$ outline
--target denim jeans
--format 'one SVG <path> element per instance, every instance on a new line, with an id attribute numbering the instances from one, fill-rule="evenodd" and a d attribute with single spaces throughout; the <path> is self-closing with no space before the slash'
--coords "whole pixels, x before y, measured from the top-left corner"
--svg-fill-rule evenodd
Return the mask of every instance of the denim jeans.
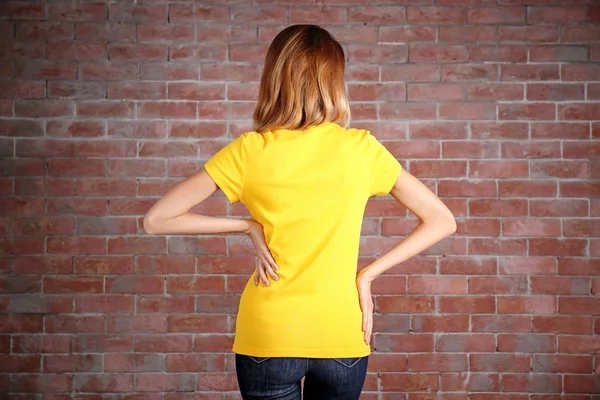
<path id="1" fill-rule="evenodd" d="M 285 357 L 263 358 L 236 354 L 236 371 L 243 400 L 298 400 L 302 398 L 301 381 L 305 377 L 303 395 L 305 400 L 358 400 L 366 377 L 368 362 L 368 357 L 356 358 L 289 358 Z"/>

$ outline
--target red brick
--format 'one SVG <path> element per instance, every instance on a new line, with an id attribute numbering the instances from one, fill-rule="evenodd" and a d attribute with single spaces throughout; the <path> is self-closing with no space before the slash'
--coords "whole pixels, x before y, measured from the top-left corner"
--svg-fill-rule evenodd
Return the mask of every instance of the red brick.
<path id="1" fill-rule="evenodd" d="M 63 121 L 54 121 L 48 121 L 46 129 L 48 136 L 61 137 L 97 137 L 105 135 L 105 127 L 104 123 L 97 121 Z"/>
<path id="2" fill-rule="evenodd" d="M 68 274 L 73 272 L 73 262 L 71 256 L 54 256 L 46 255 L 42 257 L 32 256 L 18 256 L 13 259 L 13 272 L 16 274 Z"/>
<path id="3" fill-rule="evenodd" d="M 383 44 L 378 45 L 349 45 L 348 55 L 350 62 L 365 62 L 375 60 L 379 63 L 385 64 L 388 63 L 399 63 L 406 62 L 408 54 L 408 49 L 406 45 L 402 44 L 397 45 Z"/>
<path id="4" fill-rule="evenodd" d="M 379 297 L 377 303 L 377 311 L 385 313 L 430 313 L 434 311 L 435 307 L 435 299 L 431 296 L 395 296 L 391 297 L 385 296 L 383 297 Z"/>
<path id="5" fill-rule="evenodd" d="M 524 139 L 528 137 L 528 128 L 527 124 L 519 122 L 471 122 L 470 124 L 471 136 L 475 139 L 493 139 L 497 138 L 502 139 Z"/>
<path id="6" fill-rule="evenodd" d="M 13 343 L 13 353 L 66 353 L 70 352 L 72 344 L 71 343 L 72 341 L 70 335 L 56 335 L 47 334 L 43 335 L 15 335 L 12 337 Z"/>
<path id="7" fill-rule="evenodd" d="M 72 391 L 73 375 L 57 374 L 19 374 L 11 379 L 11 390 L 15 392 L 28 393 L 44 392 L 45 393 L 68 392 Z"/>
<path id="8" fill-rule="evenodd" d="M 3 198 L 4 202 L 0 210 L 0 214 L 5 215 L 15 214 L 22 215 L 43 214 L 44 204 L 44 199 L 39 198 L 25 197 L 19 197 L 13 197 Z"/>
<path id="9" fill-rule="evenodd" d="M 90 316 L 68 315 L 47 315 L 45 318 L 45 332 L 58 333 L 100 333 L 104 332 L 105 318 L 104 316 Z"/>
<path id="10" fill-rule="evenodd" d="M 22 195 L 32 195 L 55 196 L 75 195 L 75 178 L 49 178 L 19 178 L 15 179 L 15 194 Z"/>
<path id="11" fill-rule="evenodd" d="M 165 238 L 157 237 L 123 237 L 119 238 L 112 238 L 108 240 L 108 250 L 109 254 L 142 254 L 146 255 L 151 254 L 166 254 L 166 243 Z"/>
<path id="12" fill-rule="evenodd" d="M 593 322 L 592 317 L 576 316 L 534 316 L 533 323 L 533 331 L 536 332 L 558 333 L 565 334 L 591 334 L 593 331 Z M 559 348 L 559 351 L 565 351 Z"/>
<path id="13" fill-rule="evenodd" d="M 129 60 L 152 61 L 167 61 L 168 49 L 166 45 L 156 44 L 109 44 L 109 54 L 111 60 Z"/>
<path id="14" fill-rule="evenodd" d="M 357 83 L 355 84 L 348 84 L 348 88 L 349 96 L 357 101 L 404 101 L 406 98 L 406 90 L 404 84 L 399 84 L 387 83 L 383 84 L 377 83 Z"/>
<path id="15" fill-rule="evenodd" d="M 58 157 L 62 156 L 67 157 L 73 157 L 76 153 L 76 144 L 63 141 L 47 140 L 36 139 L 32 140 L 24 139 L 20 139 L 16 141 L 15 152 L 17 157 Z"/>
<path id="16" fill-rule="evenodd" d="M 577 46 L 573 45 L 569 46 L 549 45 L 542 45 L 538 46 L 530 47 L 530 55 L 529 57 L 531 62 L 556 62 L 560 61 L 569 62 L 588 61 L 588 55 L 589 51 L 587 46 Z"/>
<path id="17" fill-rule="evenodd" d="M 543 239 L 539 238 L 533 238 L 529 240 L 529 254 L 541 256 L 549 255 L 558 256 L 579 256 L 584 255 L 587 245 L 587 241 L 580 239 L 567 239 L 547 238 Z"/>
<path id="18" fill-rule="evenodd" d="M 108 316 L 107 320 L 106 329 L 107 333 L 136 333 L 167 332 L 167 317 L 164 315 L 119 315 L 117 316 Z"/>
<path id="19" fill-rule="evenodd" d="M 525 255 L 527 250 L 527 244 L 525 239 L 480 239 L 474 238 L 469 240 L 469 254 L 488 255 L 488 254 L 509 255 Z"/>
<path id="20" fill-rule="evenodd" d="M 451 372 L 466 371 L 468 367 L 467 355 L 463 354 L 450 355 L 446 354 L 431 354 L 427 355 L 417 354 L 412 354 L 408 356 L 408 361 L 411 371 L 416 372 Z"/>
<path id="21" fill-rule="evenodd" d="M 109 118 L 122 118 L 133 117 L 134 113 L 134 102 L 124 101 L 99 100 L 95 101 L 77 102 L 77 116 L 84 117 Z"/>
<path id="22" fill-rule="evenodd" d="M 531 129 L 531 137 L 537 139 L 590 139 L 590 128 L 588 123 L 568 122 L 554 122 L 550 123 L 540 122 L 533 122 Z"/>
<path id="23" fill-rule="evenodd" d="M 518 314 L 549 314 L 557 312 L 557 303 L 555 297 L 545 296 L 521 297 L 503 297 L 498 297 L 498 309 L 499 313 Z"/>
<path id="24" fill-rule="evenodd" d="M 136 335 L 135 340 L 135 351 L 138 352 L 160 353 L 183 352 L 192 352 L 192 335 Z"/>
<path id="25" fill-rule="evenodd" d="M 133 384 L 134 380 L 132 374 L 78 374 L 74 376 L 73 385 L 73 390 L 80 392 L 126 392 L 133 391 Z"/>
<path id="26" fill-rule="evenodd" d="M 412 331 L 417 332 L 467 332 L 469 329 L 469 319 L 467 315 L 460 316 L 422 315 L 414 315 L 412 318 Z"/>
<path id="27" fill-rule="evenodd" d="M 493 100 L 502 101 L 523 99 L 524 89 L 522 85 L 516 84 L 493 83 L 475 84 L 467 86 L 467 100 Z"/>
<path id="28" fill-rule="evenodd" d="M 556 355 L 535 354 L 533 358 L 533 371 L 537 372 L 560 373 L 593 373 L 593 364 L 591 356 Z"/>
<path id="29" fill-rule="evenodd" d="M 465 13 L 463 8 L 454 7 L 426 6 L 421 7 L 415 6 L 409 6 L 407 9 L 407 19 L 410 24 L 419 23 L 434 24 L 461 23 L 465 23 Z"/>
<path id="30" fill-rule="evenodd" d="M 399 43 L 422 42 L 435 42 L 436 32 L 435 27 L 423 26 L 381 26 L 380 28 L 379 41 L 383 43 Z"/>
<path id="31" fill-rule="evenodd" d="M 74 233 L 74 221 L 70 218 L 52 218 L 34 217 L 36 218 L 16 219 L 14 225 L 14 232 L 19 235 L 36 235 L 43 234 L 47 235 L 72 234 Z"/>
<path id="32" fill-rule="evenodd" d="M 57 22 L 35 21 L 37 22 L 29 21 L 18 21 L 15 26 L 15 37 L 20 40 L 38 40 L 42 39 L 55 40 L 64 40 L 73 39 L 74 33 L 74 24 L 70 22 Z"/>
<path id="33" fill-rule="evenodd" d="M 109 9 L 109 19 L 116 22 L 151 23 L 167 23 L 168 12 L 167 5 L 156 5 L 118 4 L 110 4 Z"/>
<path id="34" fill-rule="evenodd" d="M 60 100 L 50 99 L 46 100 L 38 99 L 33 100 L 20 100 L 15 102 L 15 116 L 20 117 L 35 118 L 58 117 L 67 117 L 73 115 L 73 106 L 72 102 L 65 100 Z"/>
<path id="35" fill-rule="evenodd" d="M 20 3 L 15 2 L 11 3 L 4 3 L 0 9 L 2 12 L 3 17 L 8 18 L 12 20 L 19 20 L 23 19 L 28 20 L 40 20 L 46 18 L 46 8 L 44 4 L 26 3 Z"/>
<path id="36" fill-rule="evenodd" d="M 166 99 L 166 93 L 167 87 L 166 83 L 152 82 L 146 82 L 142 83 L 134 82 L 119 82 L 117 83 L 109 83 L 107 90 L 107 98 L 112 99 L 138 99 L 143 100 Z"/>
<path id="37" fill-rule="evenodd" d="M 452 120 L 454 119 L 459 120 L 469 119 L 470 120 L 486 120 L 495 118 L 496 112 L 496 107 L 494 103 L 474 102 L 451 102 L 447 103 L 443 103 L 439 105 L 439 114 L 441 119 Z"/>
<path id="38" fill-rule="evenodd" d="M 458 84 L 417 84 L 409 83 L 407 86 L 407 100 L 412 101 L 441 101 L 462 100 L 465 96 L 465 86 Z"/>
<path id="39" fill-rule="evenodd" d="M 436 351 L 441 352 L 493 352 L 495 348 L 495 340 L 493 335 L 475 334 L 444 334 L 437 337 L 436 342 Z"/>
<path id="40" fill-rule="evenodd" d="M 105 335 L 101 334 L 99 335 L 80 335 L 75 337 L 74 346 L 75 352 L 131 352 L 133 347 L 133 336 Z"/>
<path id="41" fill-rule="evenodd" d="M 536 353 L 551 353 L 556 352 L 556 340 L 554 335 L 526 334 L 507 334 L 498 336 L 498 342 L 497 351 L 500 352 Z"/>
<path id="42" fill-rule="evenodd" d="M 227 47 L 219 44 L 186 44 L 184 45 L 174 45 L 170 46 L 169 56 L 169 60 L 179 61 L 177 60 L 198 61 L 206 62 L 209 61 L 226 61 Z M 245 53 L 240 47 L 234 53 L 230 53 L 230 61 L 251 61 L 239 56 L 238 52 Z M 264 58 L 263 48 L 254 50 L 258 53 L 253 55 L 253 61 L 262 61 Z M 251 50 L 254 48 L 251 47 L 244 50 Z M 262 56 L 258 58 L 257 54 L 262 54 Z"/>
<path id="43" fill-rule="evenodd" d="M 383 391 L 390 392 L 437 392 L 439 388 L 438 374 L 429 373 L 407 374 L 381 373 L 380 378 L 380 384 Z"/>
<path id="44" fill-rule="evenodd" d="M 499 37 L 501 42 L 515 42 L 538 43 L 558 42 L 559 38 L 559 32 L 557 27 L 524 26 L 517 26 L 513 27 L 507 26 L 501 26 L 499 32 Z"/>
<path id="45" fill-rule="evenodd" d="M 435 62 L 439 63 L 450 62 L 463 62 L 467 60 L 467 55 L 466 46 L 458 45 L 447 45 L 443 46 L 431 45 L 410 45 L 409 58 L 409 62 Z"/>
<path id="46" fill-rule="evenodd" d="M 172 296 L 166 297 L 155 295 L 157 296 L 139 296 L 137 299 L 137 303 L 136 310 L 140 313 L 191 313 L 195 311 L 195 299 L 191 296 Z"/>
<path id="47" fill-rule="evenodd" d="M 160 276 L 147 276 L 125 275 L 121 275 L 117 277 L 106 277 L 105 287 L 106 293 L 122 293 L 141 294 L 164 293 L 164 278 Z"/>
<path id="48" fill-rule="evenodd" d="M 138 73 L 138 69 L 137 64 L 124 62 L 110 61 L 103 62 L 79 62 L 79 79 L 84 80 L 89 80 L 94 81 L 98 80 L 115 81 L 137 79 Z"/>
<path id="49" fill-rule="evenodd" d="M 600 308 L 600 298 L 572 297 L 559 297 L 559 314 L 584 315 L 598 315 Z"/>
<path id="50" fill-rule="evenodd" d="M 196 118 L 196 104 L 192 102 L 174 102 L 161 101 L 157 102 L 150 102 L 142 104 L 139 110 L 140 116 L 147 118 L 179 118 L 192 119 Z M 183 97 L 183 96 L 191 98 L 197 92 L 191 91 L 189 88 L 177 96 Z"/>
<path id="51" fill-rule="evenodd" d="M 115 22 L 99 23 L 85 22 L 87 23 L 77 23 L 76 28 L 76 36 L 78 40 L 83 40 L 91 42 L 125 42 L 132 43 L 136 41 L 136 30 L 134 24 L 116 23 Z"/>
<path id="52" fill-rule="evenodd" d="M 503 376 L 502 387 L 504 391 L 513 392 L 549 393 L 560 393 L 562 389 L 562 384 L 560 376 L 556 375 L 550 375 L 546 374 L 542 375 L 534 374 L 530 375 L 518 374 L 507 374 Z"/>
<path id="53" fill-rule="evenodd" d="M 98 372 L 102 370 L 102 356 L 95 354 L 88 354 L 84 355 L 45 355 L 43 364 L 44 372 L 59 373 L 86 372 Z"/>
<path id="54" fill-rule="evenodd" d="M 221 332 L 227 332 L 227 317 L 223 315 L 196 315 L 192 316 L 180 315 L 172 315 L 168 317 L 168 332 L 208 332 L 212 333 Z"/>
<path id="55" fill-rule="evenodd" d="M 588 206 L 587 201 L 581 200 L 566 200 L 534 200 L 530 201 L 530 212 L 532 216 L 562 216 L 567 217 L 588 216 Z"/>
<path id="56" fill-rule="evenodd" d="M 214 372 L 223 371 L 225 367 L 225 357 L 221 354 L 212 354 L 209 353 L 205 354 L 166 354 L 166 372 Z"/>
<path id="57" fill-rule="evenodd" d="M 504 354 L 472 354 L 470 358 L 471 367 L 471 371 L 484 372 L 490 371 L 491 372 L 529 372 L 531 356 L 530 355 Z"/>
<path id="58" fill-rule="evenodd" d="M 104 360 L 104 372 L 160 372 L 164 370 L 165 362 L 163 356 L 160 354 L 106 354 Z"/>
<path id="59" fill-rule="evenodd" d="M 503 236 L 560 236 L 561 227 L 560 220 L 556 219 L 547 219 L 531 218 L 529 219 L 514 219 L 504 220 L 502 223 Z"/>
<path id="60" fill-rule="evenodd" d="M 42 332 L 43 328 L 43 324 L 42 315 L 8 315 L 3 317 L 4 323 L 0 327 L 0 333 L 33 333 Z"/>
<path id="61" fill-rule="evenodd" d="M 225 289 L 225 282 L 223 277 L 213 276 L 204 277 L 200 276 L 181 276 L 177 277 L 167 277 L 167 293 L 180 294 L 192 294 L 215 293 L 223 293 Z"/>
<path id="62" fill-rule="evenodd" d="M 134 300 L 132 296 L 107 295 L 109 296 L 79 296 L 75 297 L 75 311 L 79 313 L 105 313 L 109 314 L 120 313 L 132 313 L 134 310 Z"/>
<path id="63" fill-rule="evenodd" d="M 467 22 L 470 24 L 523 24 L 526 20 L 526 7 L 474 7 L 467 11 Z"/>
<path id="64" fill-rule="evenodd" d="M 596 259 L 582 258 L 560 258 L 558 261 L 558 273 L 561 275 L 586 275 L 593 276 L 600 275 L 600 260 Z"/>
<path id="65" fill-rule="evenodd" d="M 374 353 L 369 359 L 369 363 L 375 370 L 383 372 L 407 372 L 407 360 L 406 355 L 402 354 L 394 354 L 378 353 Z"/>
<path id="66" fill-rule="evenodd" d="M 219 23 L 221 24 L 203 24 L 196 26 L 197 32 L 197 42 L 224 42 L 228 43 L 233 42 L 245 42 L 250 43 L 256 41 L 256 31 L 248 29 L 245 26 L 236 24 L 230 25 Z M 223 13 L 224 19 L 228 19 L 228 11 L 226 7 L 223 7 L 225 13 Z M 259 36 L 263 27 L 259 25 Z M 269 43 L 274 37 L 268 39 Z M 172 11 L 176 6 L 171 6 Z M 195 23 L 195 19 L 190 20 Z M 204 17 L 201 19 L 205 20 Z"/>
<path id="67" fill-rule="evenodd" d="M 161 177 L 166 175 L 166 164 L 165 160 L 151 160 L 125 159 L 121 160 L 117 159 L 118 160 L 109 160 L 108 167 L 110 176 L 149 177 L 154 176 Z"/>
<path id="68" fill-rule="evenodd" d="M 40 372 L 41 356 L 39 355 L 10 355 L 0 354 L 0 372 L 5 373 L 11 372 L 12 373 L 27 373 Z"/>
<path id="69" fill-rule="evenodd" d="M 57 293 L 61 294 L 80 293 L 103 293 L 103 277 L 85 276 L 46 276 L 44 279 L 44 293 Z"/>
<path id="70" fill-rule="evenodd" d="M 382 334 L 375 337 L 375 347 L 378 351 L 385 352 L 429 352 L 434 350 L 434 339 L 432 334 Z"/>
<path id="71" fill-rule="evenodd" d="M 600 383 L 598 379 L 597 375 L 564 375 L 564 393 L 597 393 L 600 388 Z"/>
<path id="72" fill-rule="evenodd" d="M 476 294 L 523 294 L 528 292 L 527 281 L 526 277 L 516 276 L 502 276 L 492 277 L 474 276 L 469 278 L 469 293 Z"/>
<path id="73" fill-rule="evenodd" d="M 596 237 L 600 236 L 600 220 L 596 219 L 591 220 L 587 219 L 585 220 L 570 220 L 564 221 L 563 230 L 563 235 L 570 237 Z"/>
<path id="74" fill-rule="evenodd" d="M 35 42 L 22 42 L 5 40 L 0 46 L 0 52 L 6 58 L 22 58 L 29 59 L 44 58 L 46 51 L 46 43 L 41 41 Z"/>
<path id="75" fill-rule="evenodd" d="M 470 215 L 475 216 L 499 216 L 503 217 L 510 216 L 518 216 L 527 215 L 527 201 L 520 199 L 516 199 L 512 200 L 508 199 L 501 200 L 491 199 L 478 199 L 476 200 L 472 200 L 469 205 Z"/>
<path id="76" fill-rule="evenodd" d="M 438 26 L 439 34 L 438 42 L 455 43 L 474 43 L 497 42 L 497 29 L 493 26 Z M 472 66 L 476 69 L 482 68 L 485 69 L 485 66 L 481 65 L 479 66 Z M 497 70 L 496 66 L 490 66 L 492 69 Z"/>
<path id="77" fill-rule="evenodd" d="M 546 23 L 561 23 L 582 22 L 586 22 L 586 7 L 570 7 L 562 6 L 560 7 L 532 7 L 529 11 L 528 22 L 533 24 Z"/>
<path id="78" fill-rule="evenodd" d="M 562 31 L 561 40 L 565 43 L 587 43 L 596 41 L 600 34 L 600 28 L 591 26 L 565 26 Z"/>
<path id="79" fill-rule="evenodd" d="M 551 162 L 547 161 L 539 161 L 531 163 L 531 176 L 535 178 L 545 178 L 549 177 L 568 178 L 588 178 L 588 161 L 555 161 Z"/>
<path id="80" fill-rule="evenodd" d="M 560 182 L 560 190 L 561 196 L 566 198 L 573 197 L 596 197 L 600 196 L 600 185 L 595 182 L 590 182 L 582 181 L 578 182 L 576 181 L 574 182 Z"/>
<path id="81" fill-rule="evenodd" d="M 167 128 L 166 122 L 162 121 L 129 121 L 125 122 L 117 121 L 108 121 L 108 135 L 115 138 L 142 138 L 146 139 L 163 138 L 166 136 Z"/>
<path id="82" fill-rule="evenodd" d="M 482 45 L 480 46 L 473 46 L 469 48 L 469 61 L 474 62 L 502 62 L 523 63 L 527 61 L 528 53 L 526 46 L 508 45 Z"/>
<path id="83" fill-rule="evenodd" d="M 143 392 L 190 392 L 195 390 L 196 382 L 196 374 L 189 373 L 185 374 L 144 373 L 136 375 L 136 390 Z"/>
<path id="84" fill-rule="evenodd" d="M 462 277 L 445 277 L 441 276 L 435 277 L 426 277 L 410 276 L 408 282 L 408 293 L 424 293 L 429 294 L 433 293 L 448 294 L 448 293 L 457 294 L 466 293 L 467 287 L 467 281 Z"/>
<path id="85" fill-rule="evenodd" d="M 439 182 L 438 193 L 440 196 L 449 197 L 495 197 L 497 193 L 496 190 L 496 186 L 495 182 L 470 180 L 444 180 Z"/>
<path id="86" fill-rule="evenodd" d="M 404 64 L 400 65 L 380 65 L 381 73 L 381 77 L 382 81 L 429 81 L 438 79 L 440 67 L 436 65 L 425 65 Z"/>
<path id="87" fill-rule="evenodd" d="M 528 84 L 527 89 L 527 100 L 546 100 L 553 101 L 576 100 L 583 100 L 585 91 L 583 84 L 550 84 L 542 83 L 540 84 Z"/>
<path id="88" fill-rule="evenodd" d="M 108 55 L 106 44 L 94 43 L 76 43 L 63 41 L 65 42 L 48 42 L 47 53 L 47 59 L 62 59 L 85 60 L 94 60 L 107 59 Z"/>
<path id="89" fill-rule="evenodd" d="M 137 150 L 137 143 L 133 141 L 115 141 L 111 142 L 105 141 L 89 141 L 85 142 L 79 142 L 78 151 L 78 156 L 107 157 L 135 157 Z M 110 160 L 109 162 L 109 169 L 110 167 Z"/>
<path id="90" fill-rule="evenodd" d="M 500 81 L 534 81 L 559 80 L 559 65 L 555 64 L 503 64 L 500 66 L 501 70 Z"/>
<path id="91" fill-rule="evenodd" d="M 556 181 L 548 180 L 512 180 L 508 181 L 499 181 L 499 195 L 503 197 L 528 197 L 532 198 L 539 197 L 556 197 L 557 191 L 557 185 Z M 537 177 L 532 174 L 532 176 Z"/>
<path id="92" fill-rule="evenodd" d="M 438 177 L 462 177 L 466 176 L 467 170 L 467 161 L 431 161 L 411 161 L 411 173 L 416 176 L 421 178 Z"/>
<path id="93" fill-rule="evenodd" d="M 401 7 L 385 6 L 377 5 L 379 6 L 357 7 L 352 7 L 348 9 L 348 22 L 374 23 L 373 22 L 380 24 L 401 23 L 406 22 L 405 9 Z M 309 18 L 313 16 L 309 14 L 311 16 L 303 21 L 309 23 L 315 19 Z M 340 22 L 344 22 L 343 13 L 341 13 L 342 18 Z M 328 22 L 334 22 L 331 18 L 327 18 Z M 294 16 L 293 11 L 292 11 L 290 16 Z M 298 9 L 293 7 L 291 10 L 296 10 Z"/>
<path id="94" fill-rule="evenodd" d="M 79 195 L 90 196 L 108 196 L 115 195 L 119 196 L 135 194 L 135 180 L 129 179 L 103 178 L 90 179 L 78 182 L 77 191 Z M 106 213 L 106 202 L 105 201 L 94 205 L 91 210 L 84 205 L 77 205 L 74 207 L 85 211 L 79 211 L 80 213 L 97 215 L 98 214 L 102 215 Z"/>
<path id="95" fill-rule="evenodd" d="M 495 65 L 482 65 L 460 64 L 449 64 L 442 66 L 442 81 L 480 81 L 497 80 L 498 74 L 498 67 Z"/>
<path id="96" fill-rule="evenodd" d="M 498 115 L 500 119 L 505 120 L 553 120 L 555 116 L 555 105 L 547 103 L 516 103 L 512 104 L 498 104 Z"/>

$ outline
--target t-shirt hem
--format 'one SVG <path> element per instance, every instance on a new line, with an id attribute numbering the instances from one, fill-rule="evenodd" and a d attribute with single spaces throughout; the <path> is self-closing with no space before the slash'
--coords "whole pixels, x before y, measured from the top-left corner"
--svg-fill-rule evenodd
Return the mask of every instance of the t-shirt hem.
<path id="1" fill-rule="evenodd" d="M 380 196 L 384 196 L 389 194 L 393 188 L 399 176 L 402 171 L 402 167 L 400 163 L 399 163 L 395 165 L 394 169 L 389 175 L 386 180 L 386 182 L 384 186 L 386 189 L 378 194 Z"/>
<path id="2" fill-rule="evenodd" d="M 224 183 L 225 180 L 220 172 L 215 168 L 214 169 L 210 160 L 204 165 L 204 168 L 208 174 L 211 178 L 223 192 L 227 198 L 230 203 L 234 203 L 240 200 L 238 198 L 234 193 L 230 191 Z"/>
<path id="3" fill-rule="evenodd" d="M 371 354 L 370 348 L 366 350 L 362 349 L 359 350 L 355 349 L 275 349 L 256 349 L 239 346 L 233 346 L 233 352 L 237 354 L 258 357 L 287 357 L 310 358 L 351 358 L 367 356 Z"/>

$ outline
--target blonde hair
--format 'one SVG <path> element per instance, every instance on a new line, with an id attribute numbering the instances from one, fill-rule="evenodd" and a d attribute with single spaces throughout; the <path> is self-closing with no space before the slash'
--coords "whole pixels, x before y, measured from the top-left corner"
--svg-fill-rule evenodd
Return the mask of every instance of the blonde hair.
<path id="1" fill-rule="evenodd" d="M 316 25 L 294 25 L 284 29 L 275 37 L 268 50 L 260 81 L 258 101 L 253 115 L 254 130 L 261 133 L 276 129 L 302 130 L 326 122 L 342 122 L 345 127 L 350 121 L 350 110 L 344 83 L 345 57 L 341 46 L 328 31 Z"/>

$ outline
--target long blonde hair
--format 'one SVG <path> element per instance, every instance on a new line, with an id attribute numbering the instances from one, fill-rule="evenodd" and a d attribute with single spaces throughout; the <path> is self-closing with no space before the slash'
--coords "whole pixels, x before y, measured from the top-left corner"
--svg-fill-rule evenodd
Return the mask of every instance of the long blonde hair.
<path id="1" fill-rule="evenodd" d="M 258 102 L 254 112 L 254 130 L 261 133 L 276 129 L 302 130 L 326 122 L 341 122 L 345 127 L 350 121 L 350 110 L 344 84 L 345 56 L 341 46 L 328 31 L 316 25 L 294 25 L 284 29 L 275 37 L 268 50 L 260 81 Z"/>

